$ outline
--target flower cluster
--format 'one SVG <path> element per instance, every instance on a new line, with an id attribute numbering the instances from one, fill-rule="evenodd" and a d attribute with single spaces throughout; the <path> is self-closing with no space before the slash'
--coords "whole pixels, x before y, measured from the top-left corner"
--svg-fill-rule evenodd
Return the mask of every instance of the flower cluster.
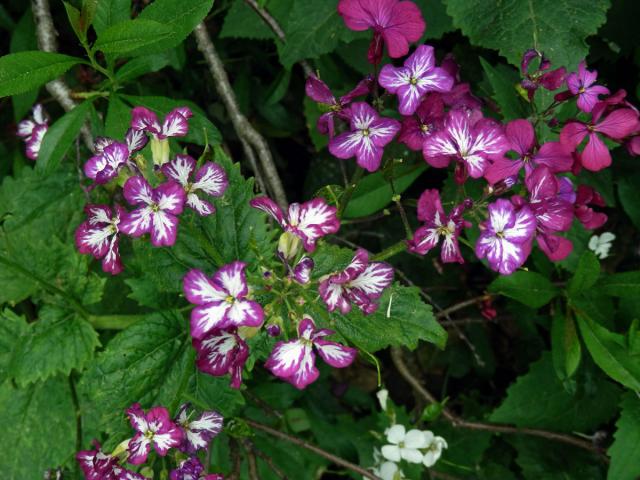
<path id="1" fill-rule="evenodd" d="M 93 255 L 97 259 L 102 259 L 103 270 L 115 275 L 121 272 L 123 268 L 119 252 L 119 241 L 122 234 L 137 238 L 149 233 L 152 245 L 157 247 L 174 245 L 177 237 L 179 217 L 187 206 L 203 217 L 215 213 L 215 207 L 201 195 L 216 197 L 223 195 L 228 185 L 226 173 L 218 164 L 208 161 L 201 164 L 188 155 L 178 154 L 171 160 L 168 137 L 184 137 L 188 131 L 188 120 L 192 114 L 187 107 L 176 108 L 167 115 L 161 125 L 155 113 L 143 107 L 135 107 L 132 112 L 132 122 L 123 142 L 99 136 L 95 141 L 94 154 L 84 165 L 84 174 L 96 183 L 92 186 L 103 185 L 110 189 L 123 187 L 117 194 L 133 208 L 130 212 L 117 202 L 112 206 L 101 204 L 89 204 L 84 208 L 88 218 L 76 230 L 76 246 L 81 253 Z M 154 167 L 151 171 L 146 168 L 146 160 L 139 152 L 150 143 Z"/>
<path id="2" fill-rule="evenodd" d="M 22 138 L 25 143 L 25 154 L 27 158 L 35 161 L 38 157 L 42 141 L 49 128 L 49 119 L 46 112 L 41 104 L 35 104 L 32 109 L 32 113 L 31 117 L 21 121 L 17 127 L 17 135 Z"/>
<path id="3" fill-rule="evenodd" d="M 111 455 L 103 452 L 99 443 L 94 442 L 95 449 L 77 452 L 76 458 L 87 480 L 146 480 L 145 476 L 131 469 L 145 464 L 152 449 L 161 457 L 165 457 L 171 448 L 176 449 L 190 456 L 187 460 L 183 461 L 170 474 L 171 480 L 224 480 L 220 474 L 203 474 L 204 468 L 196 455 L 198 451 L 206 449 L 213 438 L 221 432 L 223 424 L 223 417 L 215 411 L 203 412 L 195 419 L 195 412 L 189 410 L 189 404 L 184 404 L 180 407 L 175 419 L 171 419 L 168 410 L 161 406 L 154 407 L 145 412 L 137 402 L 126 411 L 133 429 L 137 432 L 132 438 L 123 442 Z M 134 466 L 129 468 L 122 465 L 125 461 Z"/>

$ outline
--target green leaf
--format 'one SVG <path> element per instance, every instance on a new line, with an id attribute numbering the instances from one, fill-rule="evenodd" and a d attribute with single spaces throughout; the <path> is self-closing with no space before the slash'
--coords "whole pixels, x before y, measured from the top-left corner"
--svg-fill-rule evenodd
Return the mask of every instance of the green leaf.
<path id="1" fill-rule="evenodd" d="M 629 175 L 625 175 L 617 178 L 618 194 L 620 201 L 624 210 L 629 217 L 636 228 L 640 229 L 640 199 L 637 194 L 637 187 L 640 183 L 640 173 L 636 173 Z"/>
<path id="2" fill-rule="evenodd" d="M 191 0 L 187 2 L 183 0 L 154 0 L 154 2 L 147 6 L 139 15 L 139 19 L 155 21 L 164 25 L 170 28 L 170 32 L 160 41 L 149 49 L 145 48 L 144 53 L 153 53 L 172 48 L 181 43 L 208 14 L 215 0 Z"/>
<path id="3" fill-rule="evenodd" d="M 554 367 L 559 379 L 564 380 L 573 376 L 577 369 L 580 363 L 582 351 L 580 341 L 578 337 L 575 324 L 572 318 L 566 316 L 560 312 L 557 312 L 552 321 L 551 334 L 551 341 Z"/>
<path id="4" fill-rule="evenodd" d="M 86 31 L 83 31 L 81 24 L 80 15 L 80 11 L 75 7 L 69 3 L 63 0 L 63 4 L 65 8 L 69 22 L 71 25 L 78 39 L 82 40 L 86 39 Z"/>
<path id="5" fill-rule="evenodd" d="M 220 413 L 225 417 L 230 417 L 237 413 L 238 409 L 245 404 L 244 398 L 240 390 L 229 388 L 229 379 L 225 377 L 214 377 L 197 371 L 190 380 L 189 390 L 199 403 Z"/>
<path id="6" fill-rule="evenodd" d="M 11 364 L 10 373 L 21 386 L 40 380 L 44 380 L 59 373 L 69 375 L 72 369 L 82 370 L 93 357 L 93 352 L 99 344 L 97 333 L 89 323 L 74 313 L 66 312 L 55 307 L 45 307 L 41 309 L 38 321 L 31 323 L 27 331 L 19 338 L 15 339 L 18 344 L 14 352 Z"/>
<path id="7" fill-rule="evenodd" d="M 532 308 L 539 308 L 547 304 L 556 296 L 560 293 L 560 290 L 555 286 L 546 278 L 538 273 L 526 271 L 517 271 L 511 275 L 497 277 L 489 286 L 489 291 L 498 294 L 514 299 Z"/>
<path id="8" fill-rule="evenodd" d="M 444 349 L 447 338 L 447 333 L 440 325 L 433 314 L 431 306 L 426 304 L 421 300 L 418 287 L 404 287 L 396 283 L 385 291 L 380 300 L 380 306 L 374 314 L 364 315 L 355 306 L 351 313 L 346 316 L 334 313 L 336 330 L 356 346 L 372 353 L 390 346 L 405 346 L 411 349 L 415 349 L 420 339 L 434 344 L 439 348 Z M 327 315 L 319 310 L 325 306 L 316 304 L 312 306 L 318 311 L 318 315 Z"/>
<path id="9" fill-rule="evenodd" d="M 305 118 L 305 122 L 309 136 L 316 150 L 319 151 L 328 145 L 328 137 L 319 133 L 317 129 L 317 122 L 322 113 L 321 113 L 316 102 L 305 96 L 303 100 L 303 109 Z"/>
<path id="10" fill-rule="evenodd" d="M 622 399 L 621 406 L 621 415 L 616 424 L 616 431 L 614 435 L 615 440 L 607 452 L 611 460 L 607 478 L 610 480 L 636 480 L 640 475 L 640 400 L 635 392 L 626 392 Z"/>
<path id="11" fill-rule="evenodd" d="M 579 260 L 578 265 L 573 277 L 568 281 L 567 289 L 570 296 L 574 296 L 591 288 L 597 281 L 600 274 L 600 264 L 598 259 L 592 251 L 585 251 Z"/>
<path id="12" fill-rule="evenodd" d="M 22 51 L 37 50 L 38 46 L 35 34 L 35 26 L 32 13 L 29 8 L 18 22 L 11 35 L 10 52 L 13 53 Z M 14 113 L 14 119 L 18 122 L 26 116 L 36 102 L 40 88 L 36 88 L 24 93 L 11 96 Z"/>
<path id="13" fill-rule="evenodd" d="M 604 277 L 604 278 L 597 283 L 596 288 L 598 292 L 612 296 L 624 298 L 638 298 L 640 295 L 640 271 L 633 271 L 631 272 L 615 273 Z"/>
<path id="14" fill-rule="evenodd" d="M 187 106 L 192 110 L 193 117 L 189 119 L 189 133 L 182 139 L 186 142 L 191 142 L 200 145 L 204 145 L 208 142 L 210 146 L 221 144 L 221 136 L 219 131 L 207 117 L 204 111 L 194 103 L 186 100 L 176 100 L 164 97 L 123 95 L 120 97 L 133 106 L 143 106 L 156 112 L 159 116 L 163 116 L 176 107 Z"/>
<path id="15" fill-rule="evenodd" d="M 124 20 L 107 28 L 99 35 L 97 40 L 93 46 L 93 50 L 99 50 L 105 53 L 110 54 L 123 55 L 134 51 L 143 47 L 147 47 L 161 41 L 168 36 L 172 34 L 171 28 L 153 20 L 138 19 L 132 20 Z M 147 49 L 144 53 L 148 53 Z"/>
<path id="16" fill-rule="evenodd" d="M 94 18 L 92 24 L 99 36 L 108 28 L 116 24 L 130 19 L 131 15 L 131 0 L 98 0 Z"/>
<path id="17" fill-rule="evenodd" d="M 156 403 L 172 403 L 181 387 L 181 378 L 185 368 L 193 369 L 193 363 L 185 366 L 185 357 L 193 352 L 187 334 L 187 320 L 178 312 L 167 312 L 152 314 L 116 335 L 107 345 L 105 350 L 97 358 L 92 367 L 83 377 L 79 387 L 81 393 L 89 399 L 97 417 L 96 423 L 110 432 L 117 431 L 120 426 L 124 410 L 134 402 L 140 402 L 146 407 Z"/>
<path id="18" fill-rule="evenodd" d="M 77 106 L 57 120 L 48 130 L 43 139 L 36 164 L 37 170 L 47 173 L 54 171 L 58 166 L 78 135 L 88 113 L 92 107 L 91 101 L 87 100 Z"/>
<path id="19" fill-rule="evenodd" d="M 521 97 L 515 87 L 518 83 L 520 79 L 519 73 L 510 67 L 500 64 L 495 67 L 490 64 L 480 57 L 479 60 L 490 84 L 493 90 L 492 98 L 495 100 L 499 107 L 504 120 L 511 120 L 519 118 L 526 118 L 528 114 Z"/>
<path id="20" fill-rule="evenodd" d="M 352 197 L 344 213 L 345 218 L 354 218 L 367 216 L 385 208 L 392 201 L 393 193 L 389 180 L 384 172 L 380 171 L 372 174 L 368 175 L 360 181 L 355 189 Z M 427 168 L 426 164 L 422 161 L 413 165 L 402 165 L 398 167 L 394 167 L 393 174 L 393 183 L 396 193 L 399 194 L 406 190 Z"/>
<path id="21" fill-rule="evenodd" d="M 426 21 L 427 27 L 423 36 L 426 39 L 440 39 L 444 34 L 455 30 L 452 18 L 446 13 L 446 0 L 416 0 L 416 4 L 420 7 L 424 18 Z M 417 43 L 424 43 L 422 40 Z"/>
<path id="22" fill-rule="evenodd" d="M 637 356 L 632 356 L 629 351 L 623 335 L 613 333 L 595 322 L 591 317 L 582 312 L 577 311 L 576 316 L 578 325 L 585 344 L 596 364 L 611 378 L 636 391 L 640 390 L 640 363 Z"/>
<path id="23" fill-rule="evenodd" d="M 349 41 L 357 35 L 347 29 L 337 11 L 337 0 L 296 0 L 290 12 L 287 24 L 285 29 L 286 43 L 278 43 L 278 48 L 281 64 L 288 69 L 299 60 L 310 58 L 316 58 L 335 49 L 341 40 Z"/>
<path id="24" fill-rule="evenodd" d="M 64 378 L 56 378 L 21 389 L 14 387 L 11 382 L 5 381 L 0 387 L 0 421 L 9 427 L 0 438 L 0 451 L 4 452 L 0 457 L 0 468 L 5 479 L 34 479 L 43 478 L 43 472 L 49 468 L 62 465 L 72 458 L 76 450 L 76 416 L 68 380 Z"/>
<path id="25" fill-rule="evenodd" d="M 131 108 L 116 94 L 112 94 L 109 98 L 107 113 L 105 121 L 105 127 L 104 136 L 119 139 L 124 137 L 131 121 Z"/>
<path id="26" fill-rule="evenodd" d="M 28 330 L 28 325 L 24 317 L 18 315 L 8 308 L 2 311 L 0 318 L 0 384 L 4 383 L 9 376 L 8 374 L 10 363 L 13 357 L 15 349 L 18 345 L 17 340 L 21 338 Z"/>
<path id="27" fill-rule="evenodd" d="M 0 57 L 0 97 L 8 96 L 26 92 L 57 78 L 63 74 L 73 66 L 83 61 L 81 59 L 61 54 L 38 51 L 26 51 L 10 54 Z"/>
<path id="28" fill-rule="evenodd" d="M 225 17 L 223 26 L 220 34 L 220 38 L 243 38 L 263 40 L 276 38 L 274 33 L 271 29 L 251 7 L 243 0 L 234 0 Z M 291 10 L 294 0 L 280 0 L 275 2 L 271 2 L 267 7 L 269 14 L 276 19 L 282 28 L 286 28 L 286 23 L 288 19 L 288 15 Z"/>
<path id="29" fill-rule="evenodd" d="M 171 60 L 170 55 L 166 52 L 164 53 L 160 53 L 137 57 L 130 60 L 117 70 L 115 75 L 119 82 L 127 82 L 147 73 L 156 72 L 170 64 Z"/>
<path id="30" fill-rule="evenodd" d="M 564 432 L 583 431 L 590 431 L 611 418 L 616 413 L 619 390 L 616 385 L 597 375 L 586 375 L 585 379 L 581 379 L 574 395 L 567 392 L 553 370 L 551 354 L 544 351 L 542 358 L 531 365 L 528 373 L 521 376 L 508 388 L 506 397 L 499 407 L 489 416 L 490 422 L 511 423 L 521 427 L 541 428 Z"/>
<path id="31" fill-rule="evenodd" d="M 586 9 L 583 0 L 535 0 L 508 2 L 501 2 L 478 0 L 447 0 L 447 12 L 453 19 L 454 25 L 461 29 L 464 34 L 468 36 L 473 44 L 488 48 L 497 49 L 511 64 L 518 66 L 525 51 L 531 48 L 536 48 L 544 53 L 557 67 L 564 66 L 570 69 L 574 68 L 578 62 L 587 56 L 588 48 L 585 39 L 596 32 L 606 19 L 606 13 L 610 4 L 609 0 L 593 0 Z"/>

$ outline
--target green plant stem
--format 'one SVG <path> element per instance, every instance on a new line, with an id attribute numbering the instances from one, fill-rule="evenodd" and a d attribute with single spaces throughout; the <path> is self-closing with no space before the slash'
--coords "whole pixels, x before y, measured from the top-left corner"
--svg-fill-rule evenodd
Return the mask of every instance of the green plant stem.
<path id="1" fill-rule="evenodd" d="M 96 329 L 109 330 L 122 330 L 139 321 L 146 317 L 146 314 L 114 314 L 112 315 L 89 315 L 88 320 Z"/>
<path id="2" fill-rule="evenodd" d="M 338 216 L 341 218 L 346 210 L 347 207 L 351 199 L 357 185 L 357 184 L 362 177 L 364 173 L 364 169 L 358 166 L 355 171 L 352 177 L 348 186 L 345 190 L 340 199 L 340 203 L 339 207 Z"/>
<path id="3" fill-rule="evenodd" d="M 373 261 L 379 261 L 384 260 L 403 252 L 406 251 L 407 246 L 406 245 L 406 240 L 403 239 L 375 255 L 370 259 Z"/>

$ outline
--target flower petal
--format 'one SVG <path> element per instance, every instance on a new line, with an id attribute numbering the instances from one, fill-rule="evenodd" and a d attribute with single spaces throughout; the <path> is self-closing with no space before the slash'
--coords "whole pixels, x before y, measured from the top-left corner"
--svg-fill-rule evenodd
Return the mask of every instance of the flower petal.
<path id="1" fill-rule="evenodd" d="M 202 271 L 195 269 L 191 269 L 185 276 L 183 280 L 183 289 L 185 296 L 189 302 L 198 305 L 203 305 L 208 303 L 221 301 L 225 300 L 228 294 L 225 290 L 221 289 L 218 284 L 208 277 Z"/>
<path id="2" fill-rule="evenodd" d="M 126 234 L 134 237 L 138 237 L 150 231 L 152 223 L 153 212 L 150 207 L 142 207 L 126 214 L 122 216 L 119 226 L 120 231 Z"/>
<path id="3" fill-rule="evenodd" d="M 195 169 L 196 163 L 195 159 L 187 155 L 178 154 L 172 161 L 162 166 L 161 169 L 165 176 L 174 180 L 184 187 L 188 185 L 191 175 Z"/>
<path id="4" fill-rule="evenodd" d="M 158 138 L 175 137 L 184 137 L 188 132 L 188 120 L 192 115 L 191 110 L 186 107 L 179 107 L 168 113 L 165 118 Z"/>
<path id="5" fill-rule="evenodd" d="M 170 246 L 174 245 L 176 240 L 179 220 L 176 216 L 161 210 L 152 214 L 151 219 L 151 242 L 155 247 L 166 246 Z"/>
<path id="6" fill-rule="evenodd" d="M 246 296 L 248 292 L 245 273 L 246 263 L 238 261 L 234 261 L 221 267 L 213 276 L 213 280 L 218 285 L 228 292 L 228 294 L 234 298 L 242 298 Z"/>
<path id="7" fill-rule="evenodd" d="M 612 161 L 609 150 L 604 142 L 599 137 L 596 133 L 590 133 L 588 137 L 587 143 L 581 155 L 581 163 L 587 170 L 594 171 L 599 171 L 611 165 Z"/>
<path id="8" fill-rule="evenodd" d="M 299 339 L 287 342 L 278 342 L 273 349 L 265 364 L 265 368 L 269 369 L 274 375 L 283 378 L 289 377 L 295 373 L 300 367 L 303 361 L 304 355 L 309 355 L 311 351 L 309 345 Z"/>
<path id="9" fill-rule="evenodd" d="M 129 441 L 127 449 L 129 453 L 128 462 L 135 465 L 139 465 L 145 463 L 147 459 L 148 454 L 151 448 L 151 443 L 149 439 L 142 434 L 138 433 Z"/>
<path id="10" fill-rule="evenodd" d="M 131 112 L 132 115 L 131 126 L 134 130 L 144 130 L 157 135 L 160 133 L 161 127 L 158 121 L 157 115 L 152 111 L 144 107 L 137 106 Z"/>
<path id="11" fill-rule="evenodd" d="M 349 283 L 350 289 L 357 289 L 362 291 L 369 297 L 374 298 L 378 298 L 387 287 L 390 286 L 393 280 L 394 272 L 393 268 L 389 264 L 382 262 L 374 262 L 369 264 L 363 272 L 356 278 Z"/>
<path id="12" fill-rule="evenodd" d="M 153 193 L 155 202 L 160 210 L 165 213 L 175 215 L 179 215 L 183 211 L 186 195 L 181 185 L 173 181 L 167 181 L 156 188 Z"/>
<path id="13" fill-rule="evenodd" d="M 232 305 L 225 301 L 215 301 L 197 307 L 192 310 L 190 319 L 191 331 L 191 336 L 195 339 L 200 339 L 213 330 L 226 327 L 228 323 L 227 318 L 227 313 Z"/>
<path id="14" fill-rule="evenodd" d="M 345 346 L 335 342 L 319 339 L 314 341 L 314 345 L 320 356 L 326 363 L 335 368 L 343 368 L 349 366 L 354 361 L 357 354 L 357 349 Z"/>
<path id="15" fill-rule="evenodd" d="M 261 210 L 270 215 L 284 228 L 286 225 L 283 215 L 282 211 L 276 202 L 267 197 L 256 197 L 250 201 L 250 205 L 254 208 Z"/>
<path id="16" fill-rule="evenodd" d="M 264 313 L 261 306 L 257 302 L 246 300 L 235 300 L 227 312 L 228 325 L 255 327 L 259 327 L 262 325 L 264 318 Z"/>
<path id="17" fill-rule="evenodd" d="M 210 195 L 218 197 L 223 195 L 228 185 L 228 180 L 225 170 L 218 164 L 211 162 L 206 162 L 196 173 L 193 185 L 193 190 L 201 190 Z"/>
<path id="18" fill-rule="evenodd" d="M 123 194 L 126 200 L 132 205 L 137 205 L 141 204 L 148 205 L 152 204 L 154 200 L 153 190 L 147 181 L 142 176 L 135 176 L 129 178 L 124 185 L 123 190 Z"/>
<path id="19" fill-rule="evenodd" d="M 234 362 L 240 340 L 235 333 L 218 330 L 214 330 L 202 340 L 194 338 L 193 343 L 197 353 L 197 359 L 196 363 L 199 369 L 204 372 L 213 376 L 222 376 L 228 373 Z"/>

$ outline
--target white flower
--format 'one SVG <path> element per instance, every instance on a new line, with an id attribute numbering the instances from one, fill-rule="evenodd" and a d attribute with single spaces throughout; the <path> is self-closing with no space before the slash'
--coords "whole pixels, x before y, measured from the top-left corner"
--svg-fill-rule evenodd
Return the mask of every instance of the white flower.
<path id="1" fill-rule="evenodd" d="M 607 258 L 611 249 L 613 240 L 616 238 L 615 234 L 608 232 L 603 232 L 600 236 L 596 235 L 592 236 L 589 241 L 588 246 L 591 251 L 593 251 L 598 258 L 603 259 Z"/>
<path id="2" fill-rule="evenodd" d="M 389 394 L 388 390 L 386 389 L 380 389 L 376 394 L 378 400 L 382 411 L 386 411 L 387 407 L 387 402 Z"/>
<path id="3" fill-rule="evenodd" d="M 422 463 L 428 468 L 433 466 L 438 460 L 441 456 L 442 450 L 448 448 L 447 441 L 443 438 L 438 436 L 434 436 L 433 432 L 429 431 L 422 431 L 427 440 L 428 444 L 427 449 L 424 455 Z"/>
<path id="4" fill-rule="evenodd" d="M 389 461 L 383 463 L 378 467 L 372 470 L 375 475 L 379 477 L 383 480 L 400 480 L 406 478 L 396 463 Z"/>
<path id="5" fill-rule="evenodd" d="M 381 451 L 384 458 L 393 462 L 399 462 L 403 459 L 408 462 L 417 464 L 423 462 L 423 454 L 419 451 L 429 446 L 428 439 L 424 432 L 416 429 L 412 429 L 407 432 L 403 425 L 394 425 L 385 432 L 389 444 L 382 447 Z"/>

